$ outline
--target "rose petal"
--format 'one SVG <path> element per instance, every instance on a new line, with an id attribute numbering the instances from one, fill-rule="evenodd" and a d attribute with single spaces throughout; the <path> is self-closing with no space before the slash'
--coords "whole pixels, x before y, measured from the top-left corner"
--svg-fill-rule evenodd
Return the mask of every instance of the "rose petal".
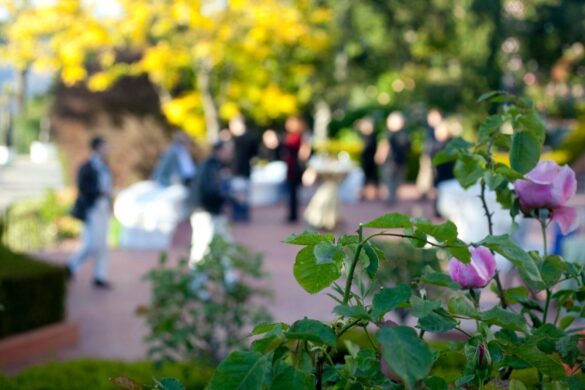
<path id="1" fill-rule="evenodd" d="M 566 235 L 578 227 L 578 217 L 577 210 L 572 207 L 557 207 L 559 208 L 553 209 L 551 219 L 556 222 L 559 226 L 563 235 Z"/>
<path id="2" fill-rule="evenodd" d="M 538 184 L 550 184 L 554 181 L 557 176 L 560 169 L 559 165 L 552 161 L 540 161 L 532 170 L 525 175 L 526 178 L 531 181 Z"/>
<path id="3" fill-rule="evenodd" d="M 476 268 L 479 274 L 483 279 L 487 281 L 491 280 L 494 276 L 496 271 L 496 262 L 494 257 L 492 253 L 486 248 L 481 246 L 476 248 L 472 252 L 472 264 L 475 264 Z"/>

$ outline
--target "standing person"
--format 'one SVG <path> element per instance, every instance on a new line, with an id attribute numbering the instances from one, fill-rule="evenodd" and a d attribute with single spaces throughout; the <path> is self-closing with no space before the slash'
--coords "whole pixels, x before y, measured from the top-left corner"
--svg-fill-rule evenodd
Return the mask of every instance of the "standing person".
<path id="1" fill-rule="evenodd" d="M 91 255 L 94 259 L 94 287 L 108 289 L 112 287 L 107 279 L 108 256 L 107 249 L 107 236 L 112 204 L 112 177 L 111 172 L 106 162 L 108 151 L 108 145 L 102 137 L 94 137 L 90 144 L 92 152 L 91 158 L 79 168 L 77 177 L 78 195 L 72 213 L 76 217 L 84 222 L 81 247 L 72 255 L 67 266 L 68 275 L 72 276 L 76 274 L 82 265 Z"/>
<path id="2" fill-rule="evenodd" d="M 246 222 L 250 220 L 249 200 L 250 188 L 251 161 L 258 151 L 258 146 L 257 142 L 254 138 L 247 130 L 246 124 L 242 116 L 236 116 L 229 121 L 229 129 L 231 134 L 234 147 L 234 155 L 232 167 L 232 171 L 234 176 L 232 180 L 233 200 L 233 213 L 232 217 L 234 221 L 239 221 Z"/>
<path id="3" fill-rule="evenodd" d="M 190 137 L 185 132 L 179 131 L 173 137 L 173 141 L 160 159 L 154 171 L 152 180 L 165 188 L 176 182 L 179 182 L 188 187 L 189 187 L 195 176 L 196 172 L 196 166 L 191 156 L 190 151 L 192 144 Z"/>
<path id="4" fill-rule="evenodd" d="M 220 235 L 227 240 L 231 239 L 228 223 L 223 213 L 223 206 L 228 199 L 229 189 L 226 185 L 229 181 L 225 170 L 233 158 L 233 146 L 232 142 L 218 141 L 212 146 L 212 155 L 203 163 L 192 188 L 192 198 L 195 208 L 191 217 L 192 235 L 192 243 L 190 259 L 192 263 L 201 261 L 207 252 L 209 245 L 216 234 Z"/>
<path id="5" fill-rule="evenodd" d="M 271 129 L 267 129 L 262 135 L 262 145 L 260 146 L 258 155 L 259 159 L 269 162 L 277 161 L 281 160 L 282 152 L 282 147 L 281 142 L 278 135 L 275 130 Z"/>
<path id="6" fill-rule="evenodd" d="M 360 157 L 361 165 L 364 175 L 364 181 L 362 189 L 362 198 L 369 200 L 376 199 L 379 182 L 378 168 L 375 161 L 375 157 L 377 146 L 377 137 L 375 132 L 374 123 L 372 119 L 368 117 L 360 119 L 357 123 L 357 127 L 362 135 L 364 146 Z"/>
<path id="7" fill-rule="evenodd" d="M 395 111 L 390 114 L 387 118 L 386 124 L 388 132 L 388 137 L 380 145 L 376 154 L 376 161 L 383 166 L 384 176 L 388 190 L 387 200 L 389 204 L 395 203 L 397 198 L 397 190 L 404 180 L 406 175 L 408 162 L 411 146 L 410 138 L 404 127 L 405 121 L 402 113 Z"/>
<path id="8" fill-rule="evenodd" d="M 298 221 L 298 202 L 299 204 L 298 194 L 302 181 L 302 176 L 303 172 L 302 165 L 309 157 L 311 149 L 309 144 L 304 139 L 304 135 L 307 125 L 303 118 L 299 116 L 294 116 L 288 118 L 285 124 L 285 128 L 287 133 L 283 145 L 283 155 L 287 168 L 288 205 L 288 209 L 287 222 L 294 223 Z"/>
<path id="9" fill-rule="evenodd" d="M 427 127 L 423 149 L 420 157 L 419 168 L 419 172 L 417 176 L 416 185 L 418 192 L 423 199 L 428 197 L 431 190 L 432 190 L 434 181 L 433 176 L 432 156 L 431 156 L 433 147 L 436 143 L 435 135 L 436 129 L 443 121 L 442 113 L 438 109 L 432 108 L 427 114 Z"/>

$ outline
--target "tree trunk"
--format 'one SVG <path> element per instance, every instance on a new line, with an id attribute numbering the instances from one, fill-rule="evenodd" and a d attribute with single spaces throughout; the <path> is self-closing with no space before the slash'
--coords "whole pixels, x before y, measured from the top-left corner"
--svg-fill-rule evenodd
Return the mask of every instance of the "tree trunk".
<path id="1" fill-rule="evenodd" d="M 16 101 L 15 114 L 24 113 L 26 109 L 26 95 L 27 81 L 28 67 L 24 67 L 26 68 L 16 70 L 15 91 L 15 99 Z"/>
<path id="2" fill-rule="evenodd" d="M 201 94 L 205 119 L 207 138 L 210 143 L 212 143 L 218 140 L 220 128 L 218 112 L 211 90 L 211 65 L 208 60 L 203 59 L 198 66 L 196 71 L 199 90 Z"/>

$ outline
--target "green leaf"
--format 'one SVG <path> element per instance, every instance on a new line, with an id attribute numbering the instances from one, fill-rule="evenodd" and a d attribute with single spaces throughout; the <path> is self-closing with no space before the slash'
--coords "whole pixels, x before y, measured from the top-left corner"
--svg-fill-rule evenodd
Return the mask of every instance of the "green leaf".
<path id="1" fill-rule="evenodd" d="M 474 319 L 479 318 L 479 314 L 473 305 L 466 297 L 461 296 L 459 297 L 455 297 L 450 299 L 448 303 L 448 310 L 452 315 L 474 318 Z"/>
<path id="2" fill-rule="evenodd" d="M 543 280 L 537 265 L 532 257 L 527 254 L 524 250 L 513 241 L 509 235 L 501 235 L 499 236 L 489 236 L 480 242 L 480 244 L 502 255 L 518 268 L 522 278 L 528 285 L 532 289 L 538 291 L 542 290 L 544 286 Z"/>
<path id="3" fill-rule="evenodd" d="M 211 390 L 238 389 L 256 390 L 260 390 L 264 388 L 266 384 L 266 380 L 271 367 L 271 355 L 263 355 L 256 352 L 234 351 L 217 367 L 207 389 Z"/>
<path id="4" fill-rule="evenodd" d="M 258 335 L 262 334 L 267 333 L 276 329 L 281 329 L 286 330 L 289 328 L 288 324 L 280 322 L 276 322 L 278 323 L 263 323 L 258 325 L 252 330 L 251 334 L 254 335 Z"/>
<path id="5" fill-rule="evenodd" d="M 307 246 L 297 254 L 293 270 L 294 275 L 298 283 L 309 293 L 314 294 L 328 287 L 341 276 L 341 262 L 322 264 L 318 264 L 314 252 L 314 246 Z"/>
<path id="6" fill-rule="evenodd" d="M 366 272 L 371 279 L 375 277 L 378 270 L 379 264 L 379 260 L 378 256 L 376 252 L 373 248 L 370 242 L 366 242 L 364 245 L 364 250 L 369 260 L 369 264 L 366 268 Z"/>
<path id="7" fill-rule="evenodd" d="M 503 98 L 501 97 L 508 99 L 509 101 L 514 100 L 514 96 L 509 94 L 508 92 L 500 90 L 495 90 L 497 91 L 490 91 L 483 94 L 477 99 L 477 102 L 480 103 L 485 101 L 489 102 L 493 102 L 495 98 Z"/>
<path id="8" fill-rule="evenodd" d="M 310 319 L 303 319 L 295 322 L 286 334 L 287 338 L 294 339 L 305 340 L 320 344 L 325 344 L 334 347 L 336 344 L 336 336 L 332 329 L 328 326 L 319 321 Z"/>
<path id="9" fill-rule="evenodd" d="M 451 256 L 456 258 L 465 264 L 469 264 L 471 260 L 471 254 L 469 248 L 467 244 L 461 240 L 457 239 L 456 241 L 445 243 L 448 245 L 445 249 Z"/>
<path id="10" fill-rule="evenodd" d="M 441 305 L 441 301 L 428 300 L 424 300 L 417 296 L 413 295 L 410 300 L 411 308 L 411 315 L 418 318 L 424 317 L 429 315 L 435 310 L 439 309 Z"/>
<path id="11" fill-rule="evenodd" d="M 492 135 L 498 132 L 502 126 L 506 121 L 506 116 L 502 115 L 492 115 L 482 123 L 479 128 L 479 138 L 480 142 L 484 142 L 490 139 Z"/>
<path id="12" fill-rule="evenodd" d="M 540 268 L 540 270 L 544 283 L 549 287 L 556 285 L 560 279 L 564 271 L 566 271 L 567 267 L 563 259 L 558 256 L 554 255 L 548 255 L 544 260 Z"/>
<path id="13" fill-rule="evenodd" d="M 343 251 L 337 246 L 331 243 L 327 242 L 321 242 L 315 246 L 313 252 L 316 259 L 316 263 L 320 265 L 325 264 L 334 264 L 343 261 Z"/>
<path id="14" fill-rule="evenodd" d="M 569 386 L 569 390 L 581 390 L 585 389 L 585 375 L 575 375 L 577 376 L 572 376 L 566 379 Z"/>
<path id="15" fill-rule="evenodd" d="M 457 321 L 450 317 L 448 313 L 443 310 L 439 309 L 437 311 L 433 312 L 426 316 L 419 318 L 418 327 L 428 332 L 446 332 L 453 329 L 458 325 Z"/>
<path id="16" fill-rule="evenodd" d="M 447 221 L 441 224 L 434 224 L 431 220 L 420 218 L 418 218 L 413 221 L 413 223 L 417 229 L 434 238 L 441 242 L 457 240 L 457 234 L 458 234 L 456 225 L 452 221 Z"/>
<path id="17" fill-rule="evenodd" d="M 480 319 L 487 323 L 487 324 L 499 326 L 505 329 L 527 333 L 528 333 L 528 329 L 526 321 L 522 315 L 516 313 L 498 306 L 496 306 L 491 309 L 487 311 L 480 313 Z"/>
<path id="18" fill-rule="evenodd" d="M 400 228 L 406 228 L 411 227 L 411 223 L 409 217 L 403 214 L 399 213 L 389 213 L 368 222 L 363 226 L 369 228 L 385 229 Z"/>
<path id="19" fill-rule="evenodd" d="M 544 144 L 546 136 L 546 127 L 544 123 L 540 117 L 536 112 L 531 110 L 526 114 L 520 115 L 516 120 L 515 125 L 522 128 L 522 130 L 532 135 L 540 146 Z"/>
<path id="20" fill-rule="evenodd" d="M 421 282 L 428 284 L 446 287 L 457 290 L 458 289 L 462 289 L 460 285 L 452 280 L 449 276 L 443 273 L 429 269 L 425 269 L 421 278 Z"/>
<path id="21" fill-rule="evenodd" d="M 324 234 L 312 231 L 306 231 L 296 234 L 292 234 L 283 241 L 285 243 L 297 245 L 316 245 L 323 242 L 333 243 L 335 238 L 332 234 L 328 233 Z"/>
<path id="22" fill-rule="evenodd" d="M 553 379 L 557 379 L 565 377 L 565 372 L 561 363 L 553 358 L 553 356 L 542 352 L 536 346 L 530 345 L 522 345 L 518 346 L 514 346 L 510 352 L 527 363 Z"/>
<path id="23" fill-rule="evenodd" d="M 459 183 L 463 188 L 468 188 L 476 183 L 482 176 L 484 172 L 484 168 L 480 162 L 477 155 L 473 156 L 464 155 L 459 158 L 455 164 L 454 171 L 455 177 Z"/>
<path id="24" fill-rule="evenodd" d="M 559 339 L 556 344 L 557 349 L 564 362 L 571 366 L 572 366 L 576 363 L 577 359 L 580 355 L 580 351 L 578 345 L 579 340 L 579 336 L 574 335 L 572 336 L 565 336 Z"/>
<path id="25" fill-rule="evenodd" d="M 384 288 L 377 293 L 373 298 L 372 305 L 372 317 L 379 318 L 404 303 L 408 302 L 411 296 L 411 291 L 410 287 L 404 284 L 401 284 L 394 288 Z"/>
<path id="26" fill-rule="evenodd" d="M 359 237 L 356 235 L 342 235 L 338 240 L 338 244 L 342 246 L 345 246 L 353 244 L 359 244 Z"/>
<path id="27" fill-rule="evenodd" d="M 577 318 L 573 316 L 566 316 L 562 318 L 559 323 L 559 328 L 563 330 L 567 329 L 575 320 Z"/>
<path id="28" fill-rule="evenodd" d="M 462 138 L 458 137 L 451 140 L 446 146 L 443 150 L 436 154 L 432 161 L 434 166 L 436 166 L 452 161 L 456 160 L 462 153 L 466 153 L 469 148 L 473 146 L 472 144 Z"/>
<path id="29" fill-rule="evenodd" d="M 512 146 L 510 152 L 510 159 L 511 167 L 520 173 L 524 174 L 531 170 L 538 163 L 540 156 L 540 145 L 535 137 L 528 132 L 515 132 L 512 138 Z"/>
<path id="30" fill-rule="evenodd" d="M 293 367 L 282 361 L 278 361 L 274 368 L 274 374 L 273 376 L 271 390 L 313 390 L 315 387 L 315 383 L 314 376 L 308 373 Z"/>
<path id="31" fill-rule="evenodd" d="M 490 190 L 494 191 L 503 184 L 506 183 L 506 179 L 507 178 L 502 175 L 495 173 L 492 171 L 486 171 L 484 174 L 484 178 L 485 182 Z"/>
<path id="32" fill-rule="evenodd" d="M 382 357 L 388 365 L 403 381 L 407 389 L 413 389 L 418 381 L 427 377 L 433 364 L 433 354 L 425 343 L 419 338 L 414 329 L 404 326 L 397 326 L 392 328 L 388 327 L 383 327 L 377 332 L 376 337 L 383 349 Z"/>
<path id="33" fill-rule="evenodd" d="M 369 314 L 363 306 L 355 306 L 339 305 L 335 307 L 334 312 L 339 315 L 346 317 L 370 321 L 372 319 Z"/>
<path id="34" fill-rule="evenodd" d="M 160 388 L 160 390 L 185 390 L 185 388 L 181 382 L 174 378 L 164 378 L 159 380 L 155 380 L 155 382 Z"/>

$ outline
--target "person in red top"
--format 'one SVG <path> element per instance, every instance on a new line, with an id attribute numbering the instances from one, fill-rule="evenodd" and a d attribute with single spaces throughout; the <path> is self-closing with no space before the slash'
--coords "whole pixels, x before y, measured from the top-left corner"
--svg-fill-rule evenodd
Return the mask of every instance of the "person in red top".
<path id="1" fill-rule="evenodd" d="M 288 203 L 288 211 L 287 222 L 292 223 L 297 222 L 298 218 L 298 192 L 302 182 L 302 173 L 303 175 L 302 163 L 307 160 L 310 154 L 310 145 L 304 141 L 304 136 L 307 126 L 305 120 L 301 117 L 296 116 L 286 119 L 285 128 L 287 133 L 284 140 L 283 151 L 284 160 L 287 166 L 287 181 L 289 194 Z"/>

